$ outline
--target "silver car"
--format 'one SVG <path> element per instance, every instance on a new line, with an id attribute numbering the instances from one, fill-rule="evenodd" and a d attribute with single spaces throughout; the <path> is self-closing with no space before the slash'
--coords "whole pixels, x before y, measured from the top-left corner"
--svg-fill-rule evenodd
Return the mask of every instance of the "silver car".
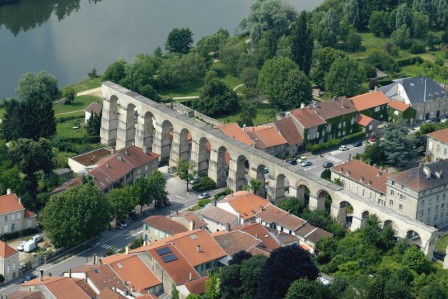
<path id="1" fill-rule="evenodd" d="M 25 240 L 21 241 L 17 247 L 18 252 L 19 251 L 23 251 L 24 250 L 24 246 L 27 241 L 28 240 Z"/>

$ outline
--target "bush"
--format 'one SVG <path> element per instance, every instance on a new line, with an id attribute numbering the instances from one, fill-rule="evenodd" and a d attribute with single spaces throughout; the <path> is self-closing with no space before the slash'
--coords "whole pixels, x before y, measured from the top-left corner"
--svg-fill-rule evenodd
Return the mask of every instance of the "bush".
<path id="1" fill-rule="evenodd" d="M 57 122 L 61 123 L 65 123 L 67 121 L 71 120 L 75 120 L 84 119 L 84 115 L 81 115 L 77 114 L 79 115 L 74 115 L 68 116 L 57 118 Z"/>
<path id="2" fill-rule="evenodd" d="M 425 45 L 423 44 L 414 44 L 411 46 L 410 53 L 413 54 L 421 54 L 426 52 Z"/>
<path id="3" fill-rule="evenodd" d="M 200 192 L 209 190 L 214 189 L 216 188 L 216 184 L 210 177 L 206 176 L 203 176 L 197 184 L 193 185 L 193 190 Z"/>
<path id="4" fill-rule="evenodd" d="M 210 203 L 212 201 L 209 199 L 202 199 L 198 201 L 198 205 L 201 207 L 203 207 Z"/>
<path id="5" fill-rule="evenodd" d="M 218 199 L 223 196 L 226 196 L 232 193 L 232 190 L 228 188 L 225 189 L 225 190 L 218 193 L 214 195 L 214 199 Z"/>
<path id="6" fill-rule="evenodd" d="M 412 65 L 419 64 L 423 63 L 423 59 L 419 56 L 415 56 L 413 57 L 405 58 L 397 60 L 396 63 L 398 67 L 402 67 Z"/>
<path id="7" fill-rule="evenodd" d="M 328 149 L 330 148 L 341 144 L 341 139 L 333 139 L 324 143 L 316 144 L 312 144 L 306 145 L 306 151 L 315 152 L 322 150 Z"/>
<path id="8" fill-rule="evenodd" d="M 346 140 L 348 141 L 352 141 L 358 139 L 363 138 L 365 137 L 365 133 L 361 131 L 361 132 L 354 133 L 346 136 Z"/>

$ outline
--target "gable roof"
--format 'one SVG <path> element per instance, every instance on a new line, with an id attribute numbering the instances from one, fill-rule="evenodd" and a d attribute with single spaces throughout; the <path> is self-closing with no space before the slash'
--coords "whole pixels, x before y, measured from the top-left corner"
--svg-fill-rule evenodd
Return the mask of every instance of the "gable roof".
<path id="1" fill-rule="evenodd" d="M 128 298 L 114 291 L 110 288 L 104 288 L 97 296 L 98 299 L 126 299 Z"/>
<path id="2" fill-rule="evenodd" d="M 448 96 L 448 92 L 440 85 L 434 81 L 427 77 L 417 77 L 413 78 L 406 78 L 397 80 L 394 82 L 379 89 L 384 92 L 388 97 L 402 99 L 403 97 L 399 94 L 397 86 L 400 85 L 403 87 L 406 94 L 411 104 L 423 103 L 429 101 L 438 99 L 438 97 L 445 98 Z"/>
<path id="3" fill-rule="evenodd" d="M 204 276 L 194 280 L 189 281 L 184 284 L 188 291 L 192 294 L 196 294 L 201 295 L 205 293 L 205 283 L 208 278 L 208 276 Z"/>
<path id="4" fill-rule="evenodd" d="M 269 204 L 260 211 L 255 214 L 255 216 L 265 222 L 270 224 L 275 223 L 292 231 L 296 230 L 303 225 L 306 221 L 294 215 L 289 213 L 278 207 L 271 204 Z"/>
<path id="5" fill-rule="evenodd" d="M 171 219 L 177 222 L 179 218 L 180 219 L 184 219 L 186 221 L 190 222 L 192 221 L 195 229 L 207 227 L 207 223 L 204 221 L 193 211 L 184 210 L 184 211 L 176 212 L 176 213 L 171 215 Z"/>
<path id="6" fill-rule="evenodd" d="M 251 235 L 245 232 L 235 230 L 237 231 L 225 232 L 225 231 L 219 234 L 213 235 L 214 238 L 227 254 L 227 255 L 232 256 L 236 253 L 240 251 L 247 251 L 251 248 L 260 244 L 262 242 Z"/>
<path id="7" fill-rule="evenodd" d="M 104 158 L 111 155 L 112 151 L 108 148 L 101 148 L 92 151 L 75 156 L 70 159 L 74 160 L 82 165 L 87 166 L 95 165 L 99 161 Z"/>
<path id="8" fill-rule="evenodd" d="M 352 101 L 357 111 L 362 111 L 379 106 L 388 104 L 389 101 L 388 97 L 386 97 L 382 91 L 373 91 L 375 92 L 370 92 L 359 95 L 351 98 Z"/>
<path id="9" fill-rule="evenodd" d="M 302 108 L 291 111 L 291 113 L 304 128 L 311 128 L 326 124 L 326 121 L 321 117 L 314 112 L 311 108 L 307 107 L 303 108 Z"/>
<path id="10" fill-rule="evenodd" d="M 446 160 L 440 160 L 436 162 L 432 163 L 423 164 L 417 167 L 395 174 L 389 176 L 390 179 L 399 183 L 411 189 L 419 192 L 425 190 L 433 188 L 444 185 L 448 183 L 448 173 L 446 173 L 448 168 L 448 159 Z M 430 173 L 430 176 L 426 175 Z"/>
<path id="11" fill-rule="evenodd" d="M 410 108 L 410 106 L 403 102 L 395 99 L 393 99 L 389 101 L 388 106 L 392 108 L 401 112 L 403 112 L 409 108 Z"/>
<path id="12" fill-rule="evenodd" d="M 7 296 L 8 299 L 45 299 L 44 294 L 40 291 L 17 291 Z"/>
<path id="13" fill-rule="evenodd" d="M 31 280 L 20 285 L 23 286 L 33 286 L 40 285 L 45 286 L 48 290 L 55 298 L 66 299 L 90 299 L 91 297 L 86 294 L 81 287 L 78 286 L 73 279 L 66 277 L 58 277 L 56 276 L 52 277 L 48 277 L 44 276 L 41 280 L 38 278 Z"/>
<path id="14" fill-rule="evenodd" d="M 274 127 L 263 127 L 263 128 L 256 130 L 255 129 L 251 130 L 250 128 L 246 128 L 246 132 L 249 136 L 255 143 L 255 147 L 259 149 L 264 149 L 268 148 L 287 144 L 286 139 L 276 131 Z"/>
<path id="15" fill-rule="evenodd" d="M 230 224 L 228 225 L 236 224 L 238 219 L 237 216 L 231 213 L 220 208 L 216 207 L 212 205 L 207 205 L 204 209 L 200 211 L 201 216 L 208 219 L 218 222 L 222 224 Z"/>
<path id="16" fill-rule="evenodd" d="M 243 130 L 244 129 L 240 128 L 238 124 L 234 123 L 230 123 L 224 125 L 216 126 L 213 128 L 221 130 L 224 134 L 236 140 L 246 144 L 249 145 L 253 145 L 255 144 Z"/>
<path id="17" fill-rule="evenodd" d="M 363 162 L 359 160 L 354 159 L 349 161 L 332 167 L 331 171 L 339 174 L 349 179 L 367 187 L 375 190 L 382 193 L 382 194 L 386 194 L 386 185 L 389 174 L 375 167 Z"/>
<path id="18" fill-rule="evenodd" d="M 303 138 L 300 134 L 292 118 L 288 117 L 274 122 L 275 126 L 280 133 L 287 141 L 289 145 L 295 145 L 303 143 Z"/>
<path id="19" fill-rule="evenodd" d="M 261 197 L 247 191 L 239 191 L 227 196 L 222 200 L 218 204 L 218 208 L 221 203 L 228 203 L 233 209 L 237 213 L 239 213 L 241 218 L 245 220 L 254 217 L 255 213 L 265 206 L 270 204 L 269 201 Z"/>
<path id="20" fill-rule="evenodd" d="M 5 259 L 6 259 L 16 254 L 18 254 L 18 251 L 2 241 L 0 241 L 0 258 Z"/>
<path id="21" fill-rule="evenodd" d="M 443 129 L 426 134 L 428 136 L 432 138 L 436 139 L 441 142 L 446 143 L 448 143 L 448 128 L 444 128 L 446 129 Z"/>
<path id="22" fill-rule="evenodd" d="M 84 111 L 86 112 L 99 114 L 102 110 L 102 105 L 95 101 L 96 102 L 92 102 L 88 107 L 86 107 Z"/>
<path id="23" fill-rule="evenodd" d="M 370 117 L 363 114 L 359 114 L 357 117 L 356 122 L 360 125 L 364 127 L 367 127 L 374 119 Z"/>
<path id="24" fill-rule="evenodd" d="M 184 226 L 179 223 L 168 218 L 164 216 L 159 215 L 155 215 L 147 218 L 142 221 L 151 227 L 169 234 L 172 235 L 187 231 L 189 230 Z"/>
<path id="25" fill-rule="evenodd" d="M 20 203 L 19 199 L 15 193 L 14 193 L 9 194 L 0 196 L 0 214 L 5 214 L 13 212 L 18 211 L 24 210 L 24 206 Z"/>
<path id="26" fill-rule="evenodd" d="M 103 264 L 101 265 L 84 265 L 76 268 L 72 270 L 72 273 L 84 273 L 93 284 L 98 290 L 102 290 L 105 288 L 111 288 L 115 287 L 123 291 L 128 289 L 119 276 L 115 272 L 108 264 Z"/>
<path id="27" fill-rule="evenodd" d="M 262 242 L 260 244 L 262 248 L 266 248 L 268 251 L 272 251 L 282 246 L 279 240 L 273 235 L 262 225 L 258 223 L 254 223 L 250 224 L 247 224 L 234 228 L 243 231 L 250 234 Z"/>

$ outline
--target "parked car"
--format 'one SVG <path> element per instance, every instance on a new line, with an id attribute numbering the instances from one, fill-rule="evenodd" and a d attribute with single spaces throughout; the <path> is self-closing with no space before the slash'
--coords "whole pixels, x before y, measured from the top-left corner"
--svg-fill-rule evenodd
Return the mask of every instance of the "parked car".
<path id="1" fill-rule="evenodd" d="M 155 207 L 158 208 L 164 208 L 165 206 L 165 205 L 161 200 L 157 200 L 156 202 L 155 200 Z"/>
<path id="2" fill-rule="evenodd" d="M 302 156 L 297 159 L 297 163 L 301 163 L 307 159 L 307 157 L 306 156 Z"/>
<path id="3" fill-rule="evenodd" d="M 36 244 L 42 241 L 43 239 L 43 235 L 41 234 L 37 234 L 35 235 L 30 239 L 33 240 Z"/>
<path id="4" fill-rule="evenodd" d="M 198 198 L 201 199 L 206 199 L 211 197 L 209 193 L 205 192 L 204 192 L 200 194 L 199 194 Z"/>
<path id="5" fill-rule="evenodd" d="M 34 250 L 38 247 L 36 243 L 33 239 L 28 240 L 26 243 L 25 243 L 23 247 L 23 251 L 28 253 Z"/>
<path id="6" fill-rule="evenodd" d="M 123 220 L 119 220 L 121 221 L 117 221 L 117 228 L 122 229 L 127 227 L 127 223 Z"/>
<path id="7" fill-rule="evenodd" d="M 372 143 L 376 142 L 377 138 L 375 137 L 371 137 L 371 139 L 370 137 L 368 141 L 371 143 Z"/>
<path id="8" fill-rule="evenodd" d="M 333 166 L 334 166 L 333 162 L 329 161 L 325 161 L 323 164 L 323 168 L 329 168 Z"/>
<path id="9" fill-rule="evenodd" d="M 193 179 L 192 178 L 189 182 L 189 184 L 193 185 L 199 183 L 201 178 L 198 176 L 194 176 Z"/>
<path id="10" fill-rule="evenodd" d="M 38 277 L 37 276 L 33 274 L 27 274 L 29 275 L 25 275 L 23 281 L 24 282 L 26 282 L 34 279 Z"/>
<path id="11" fill-rule="evenodd" d="M 164 201 L 164 205 L 166 206 L 170 206 L 172 204 L 170 200 L 168 200 L 170 199 L 166 197 Z"/>
<path id="12" fill-rule="evenodd" d="M 24 245 L 26 244 L 27 240 L 22 240 L 24 241 L 21 241 L 17 247 L 18 252 L 19 251 L 23 251 L 24 249 Z"/>
<path id="13" fill-rule="evenodd" d="M 299 164 L 303 167 L 309 166 L 312 165 L 312 162 L 308 160 L 306 160 L 302 162 Z"/>
<path id="14" fill-rule="evenodd" d="M 132 220 L 136 220 L 138 217 L 135 211 L 131 212 L 130 212 L 128 216 L 129 219 Z"/>
<path id="15" fill-rule="evenodd" d="M 293 159 L 288 159 L 284 161 L 291 165 L 297 165 L 297 160 Z"/>
<path id="16" fill-rule="evenodd" d="M 362 146 L 362 141 L 357 141 L 353 143 L 354 148 L 355 147 L 359 147 Z"/>
<path id="17" fill-rule="evenodd" d="M 269 171 L 268 167 L 264 167 L 264 172 L 265 174 L 269 173 Z"/>
<path id="18" fill-rule="evenodd" d="M 340 151 L 345 151 L 349 150 L 349 147 L 346 145 L 341 145 L 339 148 Z"/>

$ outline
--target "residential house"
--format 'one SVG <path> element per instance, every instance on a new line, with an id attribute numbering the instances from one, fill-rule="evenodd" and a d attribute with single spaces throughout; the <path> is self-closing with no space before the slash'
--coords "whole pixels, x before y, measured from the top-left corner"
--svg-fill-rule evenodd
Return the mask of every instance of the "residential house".
<path id="1" fill-rule="evenodd" d="M 243 231 L 237 230 L 232 231 L 221 231 L 211 234 L 220 246 L 226 253 L 228 257 L 220 261 L 227 266 L 232 257 L 232 256 L 240 251 L 245 251 L 250 252 L 251 248 L 258 247 L 261 243 L 261 241 L 250 234 Z"/>
<path id="2" fill-rule="evenodd" d="M 229 230 L 236 225 L 238 225 L 238 216 L 234 214 L 217 207 L 211 204 L 209 204 L 203 209 L 199 211 L 200 216 L 207 225 L 207 229 L 211 232 L 213 232 L 225 230 Z"/>
<path id="3" fill-rule="evenodd" d="M 448 160 L 439 160 L 437 162 L 422 164 L 417 167 L 395 174 L 389 175 L 387 181 L 387 197 L 388 199 L 387 206 L 395 211 L 403 214 L 410 218 L 415 219 L 428 225 L 431 225 L 441 229 L 448 227 L 448 177 L 447 173 L 448 167 Z"/>
<path id="4" fill-rule="evenodd" d="M 68 158 L 68 164 L 73 173 L 80 174 L 85 174 L 91 169 L 97 167 L 97 163 L 103 159 L 109 157 L 115 153 L 114 148 L 109 148 L 103 147 L 105 148 L 101 148 L 72 157 Z"/>
<path id="5" fill-rule="evenodd" d="M 255 142 L 250 138 L 238 124 L 234 123 L 230 123 L 228 124 L 216 126 L 214 128 L 219 130 L 226 135 L 238 141 L 250 146 L 255 146 Z"/>
<path id="6" fill-rule="evenodd" d="M 437 83 L 431 79 L 426 77 L 417 77 L 415 78 L 407 78 L 396 80 L 390 84 L 380 88 L 379 90 L 383 92 L 388 98 L 397 100 L 406 104 L 407 105 L 412 107 L 416 112 L 416 121 L 420 121 L 437 118 L 442 116 L 448 114 L 448 92 L 443 85 Z"/>
<path id="7" fill-rule="evenodd" d="M 283 244 L 278 237 L 278 233 L 273 233 L 269 231 L 269 229 L 260 224 L 261 223 L 253 223 L 242 225 L 234 228 L 234 230 L 239 230 L 247 233 L 253 236 L 262 242 L 256 247 L 249 248 L 249 252 L 253 254 L 259 254 L 270 255 L 271 252 L 279 247 L 288 245 L 290 244 Z"/>
<path id="8" fill-rule="evenodd" d="M 265 206 L 271 203 L 267 200 L 254 194 L 247 191 L 239 191 L 227 196 L 223 199 L 217 202 L 217 207 L 230 213 L 238 217 L 238 224 L 250 223 L 255 221 L 255 214 Z"/>
<path id="9" fill-rule="evenodd" d="M 98 102 L 93 102 L 84 110 L 85 114 L 85 122 L 86 124 L 93 114 L 100 115 L 102 110 L 102 105 Z"/>
<path id="10" fill-rule="evenodd" d="M 156 216 L 151 216 L 143 220 L 143 237 L 145 241 L 152 242 L 166 238 L 189 230 L 181 224 L 166 217 L 159 215 L 154 215 Z"/>
<path id="11" fill-rule="evenodd" d="M 379 91 L 375 91 L 366 93 L 350 98 L 359 114 L 364 115 L 376 120 L 382 121 L 387 120 L 387 107 L 390 100 L 385 96 L 383 92 Z"/>
<path id="12" fill-rule="evenodd" d="M 0 274 L 4 276 L 5 282 L 8 282 L 18 277 L 19 275 L 19 270 L 20 266 L 19 259 L 19 252 L 10 246 L 0 240 Z"/>
<path id="13" fill-rule="evenodd" d="M 206 277 L 201 277 L 197 279 L 189 281 L 177 287 L 177 289 L 179 292 L 179 297 L 182 299 L 186 298 L 191 294 L 204 295 L 205 291 L 205 283 L 208 279 L 207 275 Z"/>
<path id="14" fill-rule="evenodd" d="M 356 121 L 357 115 L 357 111 L 352 101 L 344 97 L 342 97 L 323 102 L 315 102 L 308 107 L 303 106 L 299 109 L 294 110 L 285 114 L 286 117 L 291 117 L 298 129 L 299 133 L 303 138 L 305 144 L 309 144 L 322 143 L 332 139 L 341 138 L 359 132 L 360 128 Z"/>
<path id="15" fill-rule="evenodd" d="M 177 211 L 169 216 L 170 219 L 177 222 L 181 224 L 190 230 L 206 228 L 207 227 L 207 223 L 201 219 L 201 218 L 196 212 L 192 211 L 185 210 L 183 211 Z"/>
<path id="16" fill-rule="evenodd" d="M 403 102 L 398 100 L 393 99 L 389 101 L 387 110 L 388 112 L 388 122 L 389 122 L 393 123 L 398 121 L 403 120 L 410 124 L 414 124 L 416 117 L 416 111 L 409 105 Z"/>
<path id="17" fill-rule="evenodd" d="M 274 122 L 274 126 L 284 139 L 286 139 L 288 146 L 286 150 L 286 156 L 292 156 L 304 149 L 303 144 L 304 143 L 303 138 L 300 134 L 296 124 L 292 118 L 288 116 L 288 118 L 281 119 Z"/>
<path id="18" fill-rule="evenodd" d="M 448 159 L 448 128 L 440 130 L 427 134 L 426 158 L 429 162 L 438 160 L 443 159 Z"/>
<path id="19" fill-rule="evenodd" d="M 288 143 L 286 139 L 279 133 L 277 131 L 273 126 L 263 125 L 264 126 L 248 127 L 244 127 L 243 129 L 246 134 L 255 142 L 255 147 L 273 156 L 283 157 L 286 153 L 288 148 Z"/>
<path id="20" fill-rule="evenodd" d="M 0 197 L 0 235 L 21 231 L 27 229 L 36 227 L 36 222 L 37 218 L 36 214 L 29 210 L 25 209 L 20 200 L 15 193 L 12 193 L 10 189 L 7 189 L 7 194 Z"/>
<path id="21" fill-rule="evenodd" d="M 25 290 L 23 291 L 16 291 L 11 294 L 7 296 L 7 299 L 45 299 L 44 294 L 40 291 L 29 291 Z"/>
<path id="22" fill-rule="evenodd" d="M 331 170 L 331 180 L 334 181 L 336 180 L 340 182 L 344 189 L 377 204 L 384 206 L 386 205 L 386 196 L 387 192 L 386 184 L 389 174 L 377 168 L 359 160 L 354 159 L 349 161 L 332 167 Z"/>
<path id="23" fill-rule="evenodd" d="M 370 136 L 374 136 L 378 135 L 378 130 L 379 122 L 376 120 L 370 117 L 363 114 L 358 114 L 358 118 L 357 116 L 356 122 L 362 129 L 362 130 L 366 135 L 366 137 Z"/>

